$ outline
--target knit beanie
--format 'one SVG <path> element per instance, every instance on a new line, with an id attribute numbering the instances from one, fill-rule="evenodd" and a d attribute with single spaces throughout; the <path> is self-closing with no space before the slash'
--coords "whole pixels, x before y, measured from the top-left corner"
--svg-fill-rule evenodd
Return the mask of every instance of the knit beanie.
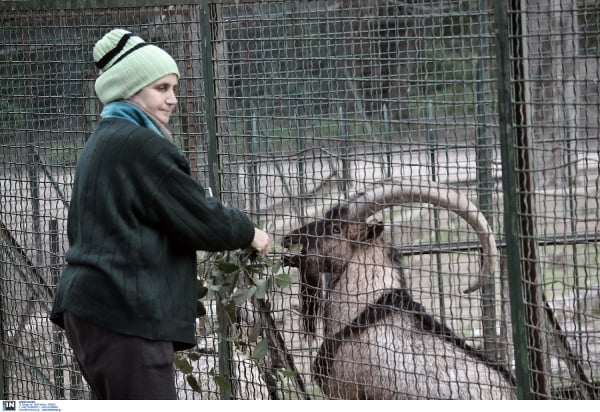
<path id="1" fill-rule="evenodd" d="M 96 94 L 102 103 L 106 104 L 116 100 L 128 99 L 144 87 L 169 74 L 180 76 L 176 62 L 169 54 L 157 46 L 147 43 L 139 37 L 133 35 L 128 31 L 121 29 L 113 29 L 102 37 L 95 45 L 93 51 L 93 57 L 100 74 L 95 83 Z"/>

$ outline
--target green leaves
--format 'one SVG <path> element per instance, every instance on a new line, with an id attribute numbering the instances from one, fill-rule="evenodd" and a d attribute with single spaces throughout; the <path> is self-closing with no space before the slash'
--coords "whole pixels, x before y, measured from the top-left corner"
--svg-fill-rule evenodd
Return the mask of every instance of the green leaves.
<path id="1" fill-rule="evenodd" d="M 282 289 L 287 287 L 291 285 L 292 281 L 292 280 L 288 273 L 281 273 L 274 276 L 276 283 L 277 287 Z"/>
<path id="2" fill-rule="evenodd" d="M 266 295 L 272 284 L 272 283 L 269 278 L 264 278 L 260 279 L 253 279 L 254 285 L 254 294 L 257 299 L 265 299 Z"/>
<path id="3" fill-rule="evenodd" d="M 240 268 L 239 266 L 231 262 L 220 260 L 216 260 L 215 263 L 215 267 L 221 272 L 226 275 L 228 274 L 232 274 L 239 270 Z"/>
<path id="4" fill-rule="evenodd" d="M 244 304 L 245 302 L 250 300 L 256 293 L 257 288 L 254 286 L 247 288 L 241 288 L 236 290 L 231 294 L 230 299 L 235 305 L 240 306 Z"/>
<path id="5" fill-rule="evenodd" d="M 267 339 L 264 339 L 259 342 L 256 345 L 252 354 L 251 359 L 257 360 L 261 360 L 262 359 L 267 355 L 268 351 L 268 343 Z"/>
<path id="6" fill-rule="evenodd" d="M 201 391 L 201 389 L 196 378 L 192 375 L 190 374 L 186 376 L 186 380 L 187 382 L 194 391 L 200 393 Z"/>
<path id="7" fill-rule="evenodd" d="M 193 372 L 193 368 L 188 359 L 182 356 L 176 356 L 175 363 L 175 368 L 185 374 L 190 374 Z"/>
<path id="8" fill-rule="evenodd" d="M 251 250 L 232 252 L 206 253 L 200 256 L 198 269 L 199 277 L 197 311 L 199 317 L 208 316 L 204 302 L 215 300 L 217 306 L 224 309 L 222 313 L 226 313 L 225 319 L 219 317 L 218 322 L 229 322 L 228 329 L 219 327 L 219 331 L 228 330 L 228 335 L 219 335 L 217 339 L 225 339 L 231 344 L 242 359 L 248 359 L 256 363 L 262 362 L 269 353 L 269 339 L 263 335 L 264 326 L 260 316 L 256 316 L 252 323 L 247 325 L 238 325 L 235 316 L 236 310 L 250 302 L 254 305 L 260 301 L 263 308 L 271 307 L 266 301 L 270 292 L 275 288 L 286 288 L 293 282 L 288 274 L 281 272 L 282 263 L 262 256 Z M 193 363 L 201 356 L 193 351 L 176 357 L 175 368 L 185 375 L 188 385 L 196 392 L 202 391 L 194 374 Z M 221 389 L 233 388 L 229 379 L 213 370 L 210 374 Z"/>
<path id="9" fill-rule="evenodd" d="M 286 273 L 280 272 L 282 266 L 281 262 L 269 259 L 249 250 L 235 252 L 225 252 L 209 254 L 201 265 L 200 271 L 204 273 L 204 278 L 206 285 L 199 294 L 208 298 L 215 297 L 225 304 L 241 305 L 253 299 L 265 299 L 274 286 L 281 288 L 288 287 L 292 282 L 290 276 Z"/>

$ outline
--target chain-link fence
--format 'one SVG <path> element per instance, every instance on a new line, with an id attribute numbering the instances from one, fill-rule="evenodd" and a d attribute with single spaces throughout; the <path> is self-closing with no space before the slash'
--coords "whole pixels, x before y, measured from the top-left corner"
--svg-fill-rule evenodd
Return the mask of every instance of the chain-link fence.
<path id="1" fill-rule="evenodd" d="M 393 397 L 596 398 L 600 358 L 599 168 L 598 59 L 600 8 L 589 0 L 483 1 L 378 0 L 219 2 L 85 0 L 80 2 L 39 1 L 1 1 L 0 118 L 0 315 L 2 398 L 7 399 L 78 399 L 90 397 L 62 331 L 49 324 L 48 314 L 67 245 L 66 219 L 77 154 L 93 129 L 101 108 L 93 90 L 96 74 L 91 55 L 93 44 L 110 28 L 125 28 L 167 50 L 177 60 L 181 73 L 178 110 L 171 125 L 175 142 L 190 159 L 193 174 L 226 203 L 243 209 L 274 236 L 276 247 L 262 278 L 287 274 L 292 282 L 249 299 L 234 312 L 239 329 L 225 328 L 218 301 L 204 298 L 207 315 L 198 319 L 197 346 L 178 367 L 178 393 L 182 399 L 237 398 L 296 399 Z M 288 256 L 281 243 L 289 232 L 318 218 L 343 199 L 353 200 L 356 193 L 374 194 L 375 182 L 393 180 L 391 191 L 406 192 L 435 184 L 466 194 L 489 223 L 495 242 L 493 272 L 474 293 L 462 293 L 479 278 L 484 238 L 468 217 L 401 194 L 393 206 L 374 212 L 384 230 L 379 239 L 352 237 L 351 228 L 332 236 L 338 246 L 313 251 L 321 263 L 340 257 L 346 266 L 311 271 Z M 218 256 L 200 253 L 199 276 L 213 273 Z"/>

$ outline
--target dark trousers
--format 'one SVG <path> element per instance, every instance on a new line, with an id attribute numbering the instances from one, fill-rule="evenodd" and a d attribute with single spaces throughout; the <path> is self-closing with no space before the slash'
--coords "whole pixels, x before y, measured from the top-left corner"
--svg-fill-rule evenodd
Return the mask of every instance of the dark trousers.
<path id="1" fill-rule="evenodd" d="M 82 372 L 93 392 L 93 399 L 127 399 L 132 400 L 153 399 L 172 400 L 177 398 L 175 386 L 174 365 L 174 350 L 171 342 L 155 341 L 115 333 L 99 327 L 70 313 L 64 313 L 65 332 L 70 345 L 74 352 Z"/>

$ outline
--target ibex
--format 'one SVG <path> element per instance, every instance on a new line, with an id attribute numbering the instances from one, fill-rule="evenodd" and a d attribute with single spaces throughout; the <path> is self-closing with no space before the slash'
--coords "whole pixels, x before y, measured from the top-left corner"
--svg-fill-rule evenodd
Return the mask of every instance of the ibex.
<path id="1" fill-rule="evenodd" d="M 507 368 L 488 360 L 484 353 L 469 346 L 450 329 L 425 312 L 423 306 L 414 300 L 406 282 L 399 251 L 380 238 L 385 226 L 378 222 L 367 222 L 368 218 L 384 208 L 397 204 L 411 202 L 429 203 L 452 211 L 467 221 L 477 233 L 482 246 L 482 273 L 465 292 L 475 291 L 491 277 L 495 266 L 497 251 L 493 233 L 484 216 L 465 195 L 453 190 L 432 185 L 385 181 L 375 186 L 372 191 L 360 193 L 328 211 L 323 218 L 304 225 L 285 236 L 282 245 L 291 250 L 294 244 L 299 251 L 287 258 L 288 264 L 298 268 L 301 276 L 301 299 L 305 328 L 314 333 L 314 318 L 320 312 L 323 316 L 324 339 L 313 365 L 315 379 L 327 397 L 346 399 L 512 399 L 516 398 L 515 379 Z M 331 279 L 327 286 L 322 285 L 322 273 L 330 273 Z"/>

